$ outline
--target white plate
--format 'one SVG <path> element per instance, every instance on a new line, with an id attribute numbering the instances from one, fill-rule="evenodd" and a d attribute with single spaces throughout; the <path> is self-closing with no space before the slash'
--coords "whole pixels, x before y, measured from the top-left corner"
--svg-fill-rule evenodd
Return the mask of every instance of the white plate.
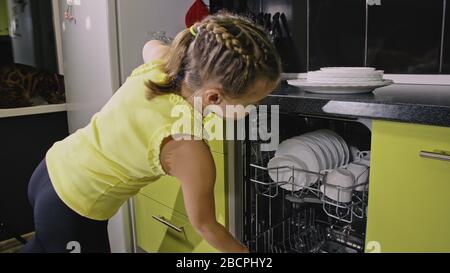
<path id="1" fill-rule="evenodd" d="M 293 167 L 296 169 L 307 169 L 305 163 L 292 156 L 276 156 L 270 160 L 267 167 L 269 168 L 269 175 L 274 182 L 290 182 L 295 184 L 284 184 L 279 187 L 289 191 L 298 191 L 302 189 L 305 185 L 307 180 L 307 173 L 290 169 L 289 167 Z M 288 168 L 280 168 L 280 167 L 286 167 Z M 279 168 L 278 170 L 272 168 Z"/>
<path id="2" fill-rule="evenodd" d="M 312 133 L 305 134 L 312 137 L 313 137 L 319 141 L 322 145 L 324 147 L 329 151 L 330 164 L 327 169 L 333 169 L 338 167 L 339 163 L 339 158 L 337 150 L 335 145 L 333 145 L 330 139 L 322 134 L 316 132 L 312 132 Z"/>
<path id="3" fill-rule="evenodd" d="M 345 73 L 316 71 L 314 72 L 309 72 L 307 75 L 307 79 L 312 82 L 322 82 L 343 83 L 341 82 L 348 83 L 363 83 L 368 82 L 370 83 L 383 81 L 383 75 L 384 77 L 383 71 L 376 71 L 369 73 L 354 73 L 356 72 Z"/>
<path id="4" fill-rule="evenodd" d="M 332 72 L 349 72 L 353 71 L 358 72 L 371 72 L 376 71 L 376 68 L 368 67 L 324 67 L 326 68 L 321 68 L 321 71 Z"/>
<path id="5" fill-rule="evenodd" d="M 328 84 L 337 85 L 357 84 L 361 84 L 365 85 L 370 84 L 378 84 L 382 82 L 383 82 L 383 80 L 374 78 L 375 79 L 361 78 L 353 78 L 355 77 L 349 78 L 330 78 L 308 77 L 308 83 L 319 84 L 324 85 Z"/>
<path id="6" fill-rule="evenodd" d="M 293 156 L 304 162 L 306 165 L 308 171 L 319 173 L 319 162 L 317 157 L 314 152 L 309 146 L 298 141 L 293 139 L 288 139 L 280 144 L 277 151 L 275 155 L 278 156 L 288 155 Z M 309 186 L 316 182 L 318 177 L 311 175 L 307 175 L 307 181 L 306 185 Z"/>
<path id="7" fill-rule="evenodd" d="M 347 78 L 326 77 L 322 77 L 308 76 L 307 80 L 309 84 L 310 83 L 326 85 L 327 84 L 338 85 L 357 84 L 361 84 L 365 85 L 370 84 L 378 84 L 384 81 L 382 78 L 364 78 L 352 76 Z"/>
<path id="8" fill-rule="evenodd" d="M 326 168 L 326 159 L 324 154 L 322 150 L 319 145 L 318 145 L 311 139 L 307 137 L 309 136 L 297 136 L 292 139 L 300 141 L 302 143 L 304 143 L 310 147 L 315 153 L 319 162 L 319 171 L 327 169 Z"/>
<path id="9" fill-rule="evenodd" d="M 318 146 L 321 150 L 325 160 L 325 169 L 330 169 L 333 163 L 333 155 L 329 148 L 327 146 L 321 139 L 314 135 L 315 134 L 309 133 L 311 134 L 306 134 L 302 136 L 308 138 Z"/>
<path id="10" fill-rule="evenodd" d="M 338 165 L 337 167 L 343 166 L 345 161 L 345 154 L 344 149 L 337 138 L 336 139 L 333 135 L 326 133 L 324 133 L 325 136 L 330 139 L 331 142 L 334 146 L 337 152 L 338 156 Z"/>
<path id="11" fill-rule="evenodd" d="M 345 165 L 349 164 L 351 159 L 350 150 L 348 144 L 344 139 L 343 137 L 342 137 L 338 134 L 332 131 L 331 132 L 335 134 L 335 135 L 341 143 L 344 148 L 345 155 L 345 159 L 344 164 Z"/>
<path id="12" fill-rule="evenodd" d="M 354 77 L 359 78 L 366 78 L 370 79 L 372 78 L 376 78 L 381 79 L 379 78 L 384 76 L 384 71 L 372 71 L 368 72 L 350 71 L 335 72 L 331 71 L 311 71 L 306 74 L 309 78 L 310 76 L 315 77 L 327 77 L 346 78 L 350 78 Z M 290 80 L 295 78 L 291 78 L 288 80 Z"/>
<path id="13" fill-rule="evenodd" d="M 334 145 L 328 137 L 322 134 L 320 134 L 316 132 L 315 135 L 317 138 L 321 140 L 331 153 L 331 164 L 329 167 L 329 169 L 334 169 L 338 167 L 340 162 L 339 159 L 339 155 L 335 145 Z"/>
<path id="14" fill-rule="evenodd" d="M 337 84 L 329 83 L 316 83 L 308 82 L 308 80 L 302 79 L 297 79 L 295 80 L 289 80 L 288 83 L 293 86 L 299 87 L 303 90 L 313 93 L 332 94 L 348 94 L 369 93 L 374 91 L 375 89 L 393 84 L 394 82 L 391 80 L 384 80 L 380 82 L 376 83 L 341 83 Z"/>
<path id="15" fill-rule="evenodd" d="M 317 132 L 322 135 L 329 140 L 334 147 L 337 154 L 337 166 L 334 167 L 338 167 L 342 166 L 345 160 L 344 148 L 342 146 L 335 136 L 331 135 L 328 131 L 325 130 Z"/>
<path id="16" fill-rule="evenodd" d="M 348 164 L 350 160 L 350 153 L 349 148 L 347 144 L 343 138 L 340 135 L 333 131 L 326 129 L 322 129 L 324 130 L 320 130 L 317 132 L 321 132 L 333 139 L 333 145 L 334 143 L 337 147 L 338 145 L 338 150 L 340 157 L 340 166 L 343 166 Z"/>

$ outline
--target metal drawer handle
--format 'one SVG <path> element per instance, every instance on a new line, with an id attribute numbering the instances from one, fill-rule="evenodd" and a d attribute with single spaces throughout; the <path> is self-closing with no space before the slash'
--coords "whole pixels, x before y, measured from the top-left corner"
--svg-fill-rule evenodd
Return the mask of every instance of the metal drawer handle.
<path id="1" fill-rule="evenodd" d="M 450 162 L 450 152 L 442 151 L 436 151 L 432 152 L 426 151 L 421 151 L 420 154 L 421 157 L 431 159 L 446 161 Z"/>
<path id="2" fill-rule="evenodd" d="M 159 222 L 176 231 L 180 233 L 183 233 L 184 231 L 183 227 L 178 227 L 174 225 L 167 220 L 162 216 L 152 216 L 153 218 L 154 219 Z"/>

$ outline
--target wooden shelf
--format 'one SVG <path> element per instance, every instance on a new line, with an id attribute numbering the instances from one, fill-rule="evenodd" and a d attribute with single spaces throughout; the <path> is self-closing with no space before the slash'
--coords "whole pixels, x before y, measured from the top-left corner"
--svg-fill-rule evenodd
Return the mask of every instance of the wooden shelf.
<path id="1" fill-rule="evenodd" d="M 54 105 L 43 105 L 28 107 L 21 108 L 5 109 L 0 109 L 0 118 L 5 118 L 14 117 L 25 116 L 43 114 L 61 112 L 67 111 L 67 105 L 65 104 L 56 104 Z"/>

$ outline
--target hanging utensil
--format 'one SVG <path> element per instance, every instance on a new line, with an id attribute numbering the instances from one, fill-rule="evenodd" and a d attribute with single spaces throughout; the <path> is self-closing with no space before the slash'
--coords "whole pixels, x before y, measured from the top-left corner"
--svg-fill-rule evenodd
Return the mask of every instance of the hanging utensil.
<path id="1" fill-rule="evenodd" d="M 280 25 L 280 13 L 278 12 L 273 16 L 272 20 L 271 29 L 270 28 L 271 34 L 272 32 L 274 36 L 276 31 L 280 31 L 281 30 Z"/>
<path id="2" fill-rule="evenodd" d="M 291 33 L 289 25 L 285 13 L 282 13 L 280 16 L 280 17 L 284 31 L 287 37 L 291 38 Z"/>
<path id="3" fill-rule="evenodd" d="M 256 17 L 256 23 L 261 26 L 264 27 L 264 13 L 260 12 Z"/>
<path id="4" fill-rule="evenodd" d="M 271 28 L 271 23 L 272 25 L 271 21 L 272 15 L 270 13 L 266 13 L 264 16 L 264 27 L 267 32 L 270 32 Z"/>
<path id="5" fill-rule="evenodd" d="M 239 2 L 238 0 L 236 11 L 240 14 L 249 18 L 252 20 L 255 20 L 256 16 L 252 11 L 248 5 L 248 0 L 240 0 Z"/>
<path id="6" fill-rule="evenodd" d="M 280 13 L 278 12 L 273 16 L 272 21 L 271 28 L 269 34 L 269 36 L 272 42 L 279 51 L 281 51 L 280 50 L 282 46 L 282 32 L 280 24 Z"/>
<path id="7" fill-rule="evenodd" d="M 301 58 L 299 57 L 297 48 L 294 41 L 293 36 L 286 16 L 283 12 L 280 16 L 281 26 L 279 27 L 283 29 L 281 32 L 283 33 L 277 48 L 278 48 L 282 62 L 284 72 L 289 73 L 299 73 L 302 69 L 302 65 Z"/>

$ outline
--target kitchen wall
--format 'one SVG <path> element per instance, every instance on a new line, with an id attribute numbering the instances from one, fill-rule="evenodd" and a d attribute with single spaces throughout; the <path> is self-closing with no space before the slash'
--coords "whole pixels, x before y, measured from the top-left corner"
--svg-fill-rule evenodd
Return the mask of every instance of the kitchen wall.
<path id="1" fill-rule="evenodd" d="M 36 59 L 35 40 L 33 26 L 33 19 L 31 7 L 27 1 L 22 4 L 17 3 L 15 0 L 8 0 L 8 12 L 10 19 L 11 32 L 12 36 L 13 54 L 14 62 L 31 66 L 36 67 L 37 65 Z"/>
<path id="2" fill-rule="evenodd" d="M 445 20 L 444 35 L 443 48 L 444 48 L 442 53 L 443 57 L 443 67 L 442 72 L 446 74 L 450 74 L 450 1 L 446 0 L 446 8 L 445 13 L 446 15 Z"/>
<path id="3" fill-rule="evenodd" d="M 146 42 L 151 39 L 153 33 L 159 31 L 164 31 L 168 37 L 173 37 L 185 27 L 185 15 L 194 1 L 190 0 L 171 0 L 159 1 L 137 0 L 117 0 L 118 36 L 120 47 L 120 61 L 121 79 L 123 83 L 134 69 L 143 62 L 142 55 L 142 49 Z"/>
<path id="4" fill-rule="evenodd" d="M 12 0 L 8 0 L 7 3 L 13 52 L 13 56 L 14 62 L 31 66 L 53 72 L 58 72 L 57 66 L 56 50 L 53 23 L 52 8 L 51 0 L 28 0 L 22 1 Z"/>
<path id="5" fill-rule="evenodd" d="M 296 0 L 247 0 L 247 6 L 253 8 L 253 12 L 270 12 L 273 16 L 274 12 L 284 12 L 287 17 L 295 45 L 295 55 L 300 57 L 299 66 L 294 69 L 288 66 L 285 72 L 304 72 L 326 66 L 372 66 L 382 69 L 391 74 L 450 74 L 450 0 Z M 239 6 L 232 1 L 226 4 L 220 0 L 211 0 L 212 10 L 218 10 L 222 7 L 232 10 L 237 11 L 245 4 L 240 3 Z M 288 62 L 290 58 L 288 54 L 283 61 Z"/>

